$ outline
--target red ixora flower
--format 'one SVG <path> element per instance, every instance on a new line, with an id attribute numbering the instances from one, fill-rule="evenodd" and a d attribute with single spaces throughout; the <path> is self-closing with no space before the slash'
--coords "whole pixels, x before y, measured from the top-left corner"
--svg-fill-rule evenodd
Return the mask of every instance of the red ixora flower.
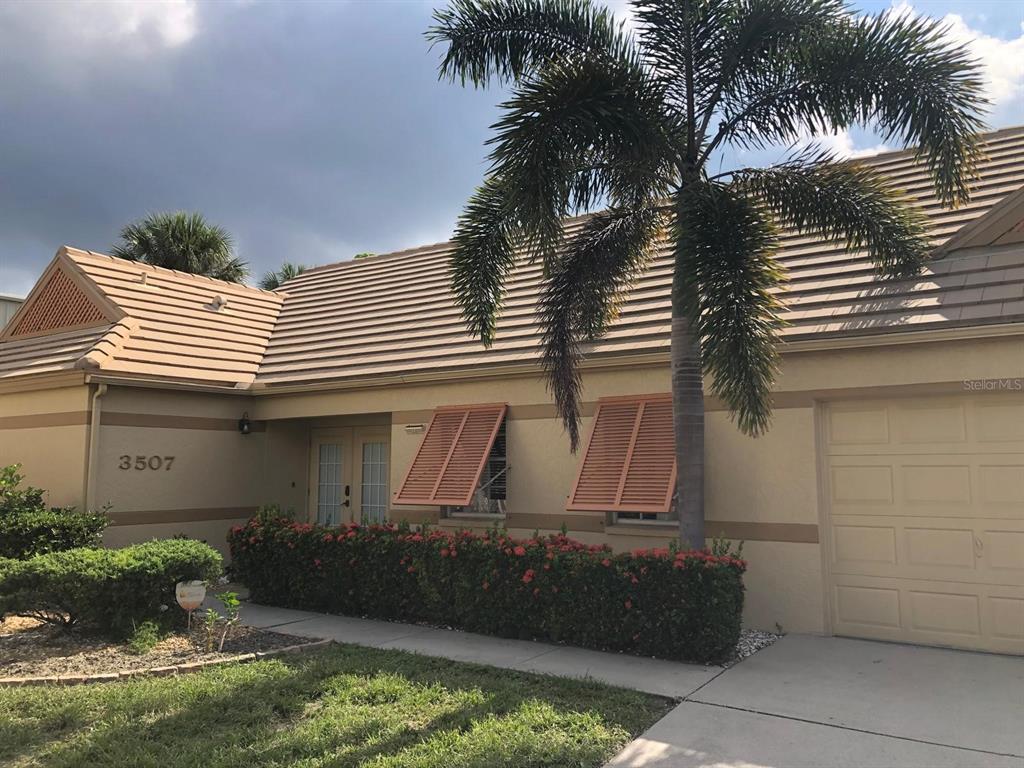
<path id="1" fill-rule="evenodd" d="M 535 575 L 535 571 L 532 569 L 527 569 L 522 578 L 523 583 L 530 583 L 534 579 Z"/>
<path id="2" fill-rule="evenodd" d="M 526 555 L 526 550 L 523 546 L 519 545 L 514 548 L 513 553 L 517 556 L 521 557 Z"/>
<path id="3" fill-rule="evenodd" d="M 626 610 L 630 610 L 632 608 L 632 604 L 631 600 L 627 599 L 624 604 Z"/>
<path id="4" fill-rule="evenodd" d="M 447 548 L 442 548 L 440 551 L 440 556 L 443 558 L 448 557 L 449 553 L 449 549 Z"/>
<path id="5" fill-rule="evenodd" d="M 602 565 L 606 567 L 610 567 L 611 565 L 611 560 L 607 558 L 604 558 L 601 562 Z"/>
<path id="6" fill-rule="evenodd" d="M 324 541 L 329 543 L 334 541 L 334 536 L 330 533 L 326 533 L 323 539 Z"/>

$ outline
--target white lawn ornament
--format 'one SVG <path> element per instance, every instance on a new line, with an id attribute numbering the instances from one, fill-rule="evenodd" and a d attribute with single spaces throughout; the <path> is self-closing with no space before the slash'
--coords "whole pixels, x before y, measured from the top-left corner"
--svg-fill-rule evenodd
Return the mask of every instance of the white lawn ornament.
<path id="1" fill-rule="evenodd" d="M 201 605 L 205 598 L 206 594 L 206 584 L 202 581 L 177 582 L 175 593 L 176 599 L 180 607 L 188 613 L 188 625 L 190 629 L 192 612 Z"/>

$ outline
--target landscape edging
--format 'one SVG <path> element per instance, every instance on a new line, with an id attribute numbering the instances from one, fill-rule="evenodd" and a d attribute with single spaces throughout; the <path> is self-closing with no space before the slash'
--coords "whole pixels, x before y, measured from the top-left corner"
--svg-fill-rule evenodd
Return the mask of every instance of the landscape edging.
<path id="1" fill-rule="evenodd" d="M 49 685 L 64 686 L 111 682 L 138 678 L 171 676 L 199 671 L 207 668 L 237 663 L 245 663 L 281 655 L 301 653 L 320 649 L 335 643 L 332 639 L 320 640 L 263 651 L 246 653 L 221 659 L 212 659 L 169 666 L 85 675 L 80 674 L 27 677 L 0 678 L 0 688 L 6 688 Z"/>

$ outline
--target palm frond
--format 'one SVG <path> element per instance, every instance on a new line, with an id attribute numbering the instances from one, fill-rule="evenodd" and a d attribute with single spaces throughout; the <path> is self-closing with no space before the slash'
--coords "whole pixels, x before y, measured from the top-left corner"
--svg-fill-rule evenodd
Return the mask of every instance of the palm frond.
<path id="1" fill-rule="evenodd" d="M 504 294 L 504 283 L 515 264 L 515 243 L 519 230 L 515 213 L 508 204 L 508 191 L 502 179 L 491 175 L 467 203 L 458 221 L 453 238 L 455 248 L 450 260 L 452 291 L 470 332 L 488 346 L 493 343 L 497 318 Z"/>
<path id="2" fill-rule="evenodd" d="M 507 202 L 518 216 L 526 244 L 546 261 L 552 257 L 561 240 L 563 216 L 587 210 L 598 201 L 608 200 L 614 205 L 637 206 L 666 193 L 675 171 L 659 93 L 640 70 L 600 61 L 584 60 L 552 64 L 517 88 L 512 98 L 501 105 L 506 113 L 496 125 L 491 156 L 493 174 L 505 180 Z"/>
<path id="3" fill-rule="evenodd" d="M 712 376 L 711 391 L 728 405 L 741 430 L 755 436 L 767 430 L 771 416 L 770 390 L 778 369 L 777 334 L 782 323 L 779 317 L 780 305 L 772 290 L 783 280 L 783 272 L 773 257 L 779 241 L 769 213 L 735 188 L 711 182 L 690 185 L 678 195 L 674 224 L 677 249 L 673 301 L 678 311 L 689 320 L 701 339 L 703 369 Z"/>
<path id="4" fill-rule="evenodd" d="M 753 148 L 796 141 L 804 132 L 817 135 L 858 125 L 878 127 L 884 140 L 915 147 L 926 162 L 943 204 L 966 202 L 979 157 L 976 134 L 984 127 L 978 112 L 985 104 L 979 67 L 964 47 L 950 43 L 940 22 L 887 11 L 875 17 L 844 15 L 791 45 L 781 47 L 759 67 L 747 68 L 735 87 L 724 94 L 722 125 L 707 151 L 726 141 Z"/>
<path id="5" fill-rule="evenodd" d="M 496 80 L 500 83 L 516 82 L 534 73 L 547 64 L 573 59 L 596 58 L 623 61 L 636 57 L 630 37 L 609 11 L 588 0 L 453 0 L 447 9 L 434 11 L 434 24 L 425 35 L 434 44 L 447 45 L 439 70 L 441 77 L 483 87 Z"/>
<path id="6" fill-rule="evenodd" d="M 627 209 L 613 209 L 594 215 L 567 241 L 564 253 L 551 270 L 539 302 L 539 317 L 544 332 L 541 344 L 543 364 L 558 412 L 568 433 L 573 452 L 579 443 L 579 414 L 581 345 L 602 335 L 616 314 L 618 302 L 623 292 L 647 264 L 653 243 L 662 224 L 662 215 L 655 206 Z"/>
<path id="7" fill-rule="evenodd" d="M 912 202 L 876 170 L 856 161 L 839 161 L 830 153 L 811 149 L 775 168 L 742 170 L 731 175 L 735 188 L 760 200 L 774 213 L 779 224 L 802 233 L 814 233 L 830 240 L 842 241 L 847 249 L 866 249 L 882 276 L 899 278 L 918 274 L 927 259 L 930 247 L 926 237 L 926 218 Z"/>

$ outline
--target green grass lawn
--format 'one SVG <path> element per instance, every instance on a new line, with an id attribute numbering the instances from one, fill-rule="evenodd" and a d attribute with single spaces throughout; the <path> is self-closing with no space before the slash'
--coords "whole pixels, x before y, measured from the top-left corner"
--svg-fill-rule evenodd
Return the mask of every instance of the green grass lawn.
<path id="1" fill-rule="evenodd" d="M 663 714 L 672 703 L 662 698 L 580 681 L 570 681 L 357 646 L 335 646 L 320 653 L 233 666 L 183 676 L 64 688 L 0 689 L 0 764 L 7 766 L 124 766 L 161 768 L 231 766 L 287 766 L 459 768 L 558 766 L 598 766 Z"/>

